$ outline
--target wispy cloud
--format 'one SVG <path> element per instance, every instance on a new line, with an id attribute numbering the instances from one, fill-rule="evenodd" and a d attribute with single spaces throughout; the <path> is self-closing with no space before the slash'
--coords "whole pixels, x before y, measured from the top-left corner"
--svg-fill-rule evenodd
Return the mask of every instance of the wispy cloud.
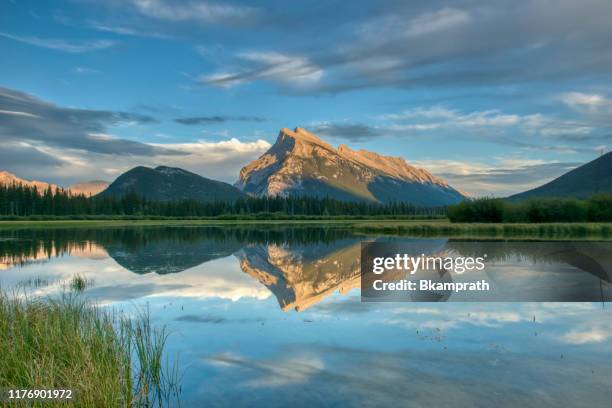
<path id="1" fill-rule="evenodd" d="M 132 3 L 139 12 L 149 17 L 176 22 L 187 21 L 191 21 L 205 23 L 214 23 L 247 20 L 257 17 L 259 11 L 254 7 L 238 5 L 232 5 L 220 3 L 196 1 L 181 2 L 160 0 L 132 0 Z"/>
<path id="2" fill-rule="evenodd" d="M 455 126 L 476 127 L 489 126 L 513 126 L 518 124 L 523 118 L 515 114 L 504 114 L 498 110 L 476 111 L 464 114 L 459 111 L 439 106 L 424 108 L 418 108 L 401 112 L 400 113 L 381 115 L 380 119 L 393 120 L 425 119 L 434 120 L 442 120 L 444 124 L 452 124 Z"/>
<path id="3" fill-rule="evenodd" d="M 603 126 L 612 127 L 612 98 L 608 97 L 604 95 L 595 93 L 569 92 L 560 95 L 560 100 L 566 105 L 573 110 L 580 113 L 593 122 Z"/>
<path id="4" fill-rule="evenodd" d="M 185 125 L 206 125 L 219 124 L 229 122 L 256 122 L 258 123 L 267 121 L 264 117 L 252 116 L 229 116 L 215 115 L 213 116 L 193 116 L 176 118 L 175 122 Z"/>
<path id="5" fill-rule="evenodd" d="M 323 70 L 303 56 L 283 54 L 274 52 L 258 52 L 250 51 L 237 54 L 238 63 L 244 67 L 230 72 L 222 72 L 211 74 L 206 74 L 199 77 L 199 81 L 206 84 L 223 87 L 229 87 L 258 80 L 265 80 L 277 83 L 293 88 L 306 88 L 319 82 L 323 75 Z"/>
<path id="6" fill-rule="evenodd" d="M 102 72 L 98 70 L 91 68 L 79 66 L 75 66 L 72 70 L 74 73 L 82 75 L 94 74 L 98 74 Z"/>
<path id="7" fill-rule="evenodd" d="M 0 115 L 5 115 L 20 116 L 33 118 L 37 118 L 40 117 L 36 115 L 31 113 L 20 111 L 4 110 L 0 109 Z"/>
<path id="8" fill-rule="evenodd" d="M 405 16 L 390 16 L 386 18 L 385 25 L 385 30 L 393 30 L 401 35 L 412 37 L 435 33 L 439 33 L 460 27 L 470 23 L 472 19 L 469 12 L 460 9 L 444 7 L 438 10 L 426 11 L 407 21 Z M 368 25 L 364 27 L 364 32 L 368 34 L 376 34 L 376 27 L 373 25 Z M 378 20 L 376 24 L 381 23 Z"/>
<path id="9" fill-rule="evenodd" d="M 107 40 L 71 41 L 60 39 L 53 39 L 30 36 L 22 36 L 1 32 L 0 33 L 0 37 L 2 37 L 39 47 L 72 53 L 81 53 L 106 49 L 117 44 L 115 41 Z"/>
<path id="10" fill-rule="evenodd" d="M 170 39 L 174 38 L 173 36 L 160 32 L 124 26 L 102 23 L 103 22 L 91 21 L 89 26 L 99 31 L 108 32 L 120 35 L 143 37 L 155 38 L 162 39 Z"/>
<path id="11" fill-rule="evenodd" d="M 590 94 L 579 92 L 569 92 L 561 95 L 561 100 L 567 105 L 573 108 L 580 107 L 596 108 L 598 107 L 612 104 L 612 100 L 608 99 L 603 96 L 599 94 Z"/>
<path id="12" fill-rule="evenodd" d="M 595 129 L 586 121 L 575 119 L 560 118 L 556 116 L 534 113 L 520 115 L 513 113 L 505 113 L 499 110 L 474 111 L 465 113 L 459 110 L 451 109 L 441 106 L 418 108 L 378 116 L 377 118 L 384 121 L 391 121 L 390 129 L 395 131 L 451 129 L 463 129 L 472 130 L 481 129 L 487 131 L 487 138 L 493 141 L 498 141 L 506 144 L 511 141 L 537 147 L 534 143 L 521 141 L 520 135 L 538 135 L 544 138 L 562 140 L 569 142 L 584 141 L 592 139 L 599 139 L 601 135 L 592 135 Z"/>

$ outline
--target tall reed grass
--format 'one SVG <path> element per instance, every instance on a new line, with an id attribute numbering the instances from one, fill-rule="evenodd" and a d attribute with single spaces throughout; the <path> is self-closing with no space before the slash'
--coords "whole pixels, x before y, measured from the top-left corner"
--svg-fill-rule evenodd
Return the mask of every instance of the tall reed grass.
<path id="1" fill-rule="evenodd" d="M 177 365 L 171 366 L 164 358 L 164 349 L 168 335 L 164 328 L 152 328 L 148 311 L 131 318 L 94 305 L 73 293 L 66 293 L 57 298 L 33 298 L 11 295 L 0 291 L 0 387 L 26 389 L 72 389 L 74 393 L 73 407 L 160 407 L 178 404 L 179 391 Z M 9 406 L 65 407 L 67 402 L 55 401 L 33 402 L 19 401 Z"/>

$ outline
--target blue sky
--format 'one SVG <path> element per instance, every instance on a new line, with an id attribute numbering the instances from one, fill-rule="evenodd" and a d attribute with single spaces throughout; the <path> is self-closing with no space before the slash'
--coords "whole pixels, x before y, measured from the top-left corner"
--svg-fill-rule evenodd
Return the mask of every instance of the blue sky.
<path id="1" fill-rule="evenodd" d="M 208 177 L 234 182 L 241 167 L 267 150 L 282 127 L 305 127 L 330 141 L 401 157 L 447 179 L 453 186 L 476 195 L 505 195 L 539 185 L 608 150 L 612 139 L 612 55 L 610 51 L 612 4 L 607 1 L 559 1 L 537 0 L 512 3 L 501 1 L 357 2 L 330 1 L 288 2 L 224 2 L 155 0 L 38 2 L 0 1 L 0 142 L 0 170 L 64 185 L 88 179 L 111 179 L 135 165 L 169 165 L 183 167 Z"/>

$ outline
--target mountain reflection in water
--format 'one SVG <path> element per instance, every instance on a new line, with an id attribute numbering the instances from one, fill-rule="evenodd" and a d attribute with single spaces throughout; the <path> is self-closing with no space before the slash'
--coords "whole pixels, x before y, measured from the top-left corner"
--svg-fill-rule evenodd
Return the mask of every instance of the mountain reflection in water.
<path id="1" fill-rule="evenodd" d="M 259 226 L 255 228 L 223 227 L 171 227 L 25 230 L 3 231 L 0 237 L 0 268 L 5 269 L 65 256 L 101 259 L 108 256 L 124 269 L 137 274 L 175 274 L 163 282 L 176 288 L 188 286 L 196 274 L 184 273 L 208 262 L 233 256 L 244 273 L 258 282 L 275 296 L 281 309 L 302 311 L 337 291 L 343 294 L 360 287 L 360 253 L 362 241 L 373 240 L 389 242 L 391 251 L 440 256 L 487 256 L 486 278 L 501 288 L 524 292 L 527 300 L 539 300 L 547 286 L 563 286 L 553 295 L 566 297 L 552 300 L 590 300 L 594 291 L 599 290 L 603 300 L 608 298 L 612 273 L 612 245 L 607 242 L 572 242 L 476 241 L 405 237 L 390 238 L 355 235 L 349 228 L 301 227 L 291 228 Z M 443 271 L 423 271 L 422 277 L 448 283 L 463 277 Z M 412 301 L 441 301 L 450 299 L 451 293 L 437 296 L 414 292 Z M 505 297 L 502 289 L 499 300 L 511 300 L 512 291 Z M 116 282 L 118 293 L 122 282 Z M 198 295 L 195 288 L 191 293 Z"/>
<path id="2" fill-rule="evenodd" d="M 318 302 L 338 289 L 343 294 L 360 286 L 360 241 L 355 238 L 339 239 L 331 243 L 314 243 L 306 245 L 251 244 L 246 246 L 235 254 L 240 261 L 240 266 L 243 271 L 263 284 L 275 295 L 278 300 L 280 307 L 284 310 L 294 309 L 300 311 Z"/>

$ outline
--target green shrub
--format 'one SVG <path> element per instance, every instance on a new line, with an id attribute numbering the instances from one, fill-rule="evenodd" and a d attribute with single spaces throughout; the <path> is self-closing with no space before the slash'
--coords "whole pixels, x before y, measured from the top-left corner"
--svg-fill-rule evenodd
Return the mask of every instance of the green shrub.
<path id="1" fill-rule="evenodd" d="M 492 198 L 480 198 L 482 199 L 468 200 L 464 201 L 456 205 L 450 206 L 448 210 L 448 217 L 451 222 L 503 222 L 504 206 L 503 200 Z"/>
<path id="2" fill-rule="evenodd" d="M 517 223 L 548 223 L 571 222 L 612 222 L 612 194 L 600 194 L 585 200 L 570 198 L 557 199 L 549 198 L 534 199 L 523 202 L 508 202 L 501 199 L 486 198 L 467 200 L 448 208 L 448 217 L 451 222 L 471 222 L 496 223 L 500 222 Z"/>
<path id="3" fill-rule="evenodd" d="M 592 197 L 588 202 L 587 213 L 587 217 L 589 221 L 612 222 L 612 194 L 600 194 Z"/>

